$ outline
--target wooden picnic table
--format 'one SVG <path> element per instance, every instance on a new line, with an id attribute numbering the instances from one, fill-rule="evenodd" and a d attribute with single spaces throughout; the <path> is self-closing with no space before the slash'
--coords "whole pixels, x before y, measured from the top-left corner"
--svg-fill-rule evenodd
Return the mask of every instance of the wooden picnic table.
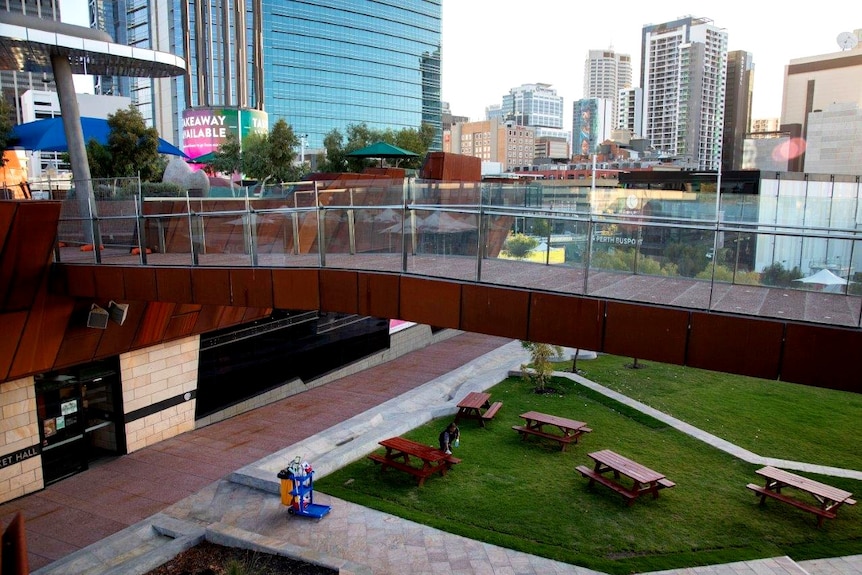
<path id="1" fill-rule="evenodd" d="M 824 518 L 834 519 L 838 508 L 844 504 L 852 505 L 857 502 L 851 498 L 852 493 L 770 466 L 766 466 L 755 472 L 765 478 L 765 487 L 751 483 L 746 486 L 760 496 L 760 505 L 764 504 L 767 496 L 812 513 L 818 516 L 818 526 L 821 526 Z M 813 505 L 781 492 L 786 487 L 792 488 L 808 494 L 814 498 L 817 504 Z"/>
<path id="2" fill-rule="evenodd" d="M 630 459 L 606 449 L 588 454 L 595 464 L 593 469 L 583 466 L 579 466 L 575 469 L 589 479 L 589 484 L 591 488 L 596 481 L 600 483 L 622 495 L 626 500 L 628 505 L 632 505 L 635 499 L 645 493 L 652 493 L 654 498 L 658 497 L 660 489 L 672 487 L 676 484 L 667 479 L 664 475 Z M 622 475 L 628 477 L 632 482 L 631 487 L 624 485 L 621 481 Z"/>
<path id="3" fill-rule="evenodd" d="M 592 431 L 586 423 L 557 416 L 534 411 L 529 411 L 519 416 L 525 420 L 525 425 L 511 427 L 520 433 L 523 441 L 529 434 L 559 442 L 564 452 L 568 444 L 577 442 L 581 435 Z M 546 430 L 544 426 L 557 427 L 557 432 Z"/>
<path id="4" fill-rule="evenodd" d="M 415 476 L 419 479 L 419 486 L 423 485 L 426 478 L 435 473 L 443 475 L 455 464 L 460 463 L 460 459 L 453 457 L 438 449 L 401 437 L 393 437 L 379 442 L 385 449 L 385 454 L 372 454 L 368 456 L 373 462 L 381 464 L 381 472 L 390 467 L 395 468 Z M 419 465 L 413 465 L 415 461 Z"/>
<path id="5" fill-rule="evenodd" d="M 458 404 L 458 411 L 455 416 L 455 422 L 457 423 L 464 419 L 475 419 L 479 421 L 482 427 L 486 426 L 484 421 L 492 419 L 502 406 L 502 402 L 490 403 L 490 394 L 482 392 L 469 392 Z"/>

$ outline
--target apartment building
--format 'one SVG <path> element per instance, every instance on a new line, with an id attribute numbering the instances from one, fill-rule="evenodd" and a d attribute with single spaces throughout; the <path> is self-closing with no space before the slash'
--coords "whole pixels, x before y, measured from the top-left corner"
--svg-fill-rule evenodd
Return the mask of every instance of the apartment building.
<path id="1" fill-rule="evenodd" d="M 536 140 L 534 128 L 501 121 L 498 117 L 490 120 L 454 124 L 448 134 L 448 143 L 444 142 L 444 151 L 481 158 L 482 162 L 495 162 L 501 164 L 502 171 L 510 171 L 516 168 L 530 165 L 535 155 Z"/>
<path id="2" fill-rule="evenodd" d="M 615 129 L 618 121 L 620 91 L 632 88 L 632 71 L 631 56 L 627 54 L 621 54 L 610 48 L 605 50 L 589 50 L 584 67 L 584 92 L 583 96 L 585 99 L 596 98 L 612 101 L 610 125 Z"/>
<path id="3" fill-rule="evenodd" d="M 716 26 L 707 18 L 686 17 L 681 19 L 660 24 L 643 26 L 641 84 L 643 91 L 643 128 L 641 132 L 655 148 L 674 156 L 684 158 L 702 170 L 718 170 L 721 157 L 727 71 L 727 32 Z"/>

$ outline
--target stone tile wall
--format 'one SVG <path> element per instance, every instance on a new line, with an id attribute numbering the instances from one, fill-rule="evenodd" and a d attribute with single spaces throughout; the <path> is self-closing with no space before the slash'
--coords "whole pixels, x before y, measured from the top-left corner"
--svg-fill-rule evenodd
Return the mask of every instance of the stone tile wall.
<path id="1" fill-rule="evenodd" d="M 28 377 L 0 384 L 0 466 L 0 503 L 40 490 L 44 487 L 39 446 L 40 439 L 36 406 L 34 381 L 32 377 Z"/>
<path id="2" fill-rule="evenodd" d="M 123 392 L 123 410 L 127 420 L 125 428 L 127 449 L 130 453 L 163 440 L 194 429 L 195 396 L 197 385 L 199 358 L 199 335 L 124 354 L 120 357 L 120 364 Z"/>

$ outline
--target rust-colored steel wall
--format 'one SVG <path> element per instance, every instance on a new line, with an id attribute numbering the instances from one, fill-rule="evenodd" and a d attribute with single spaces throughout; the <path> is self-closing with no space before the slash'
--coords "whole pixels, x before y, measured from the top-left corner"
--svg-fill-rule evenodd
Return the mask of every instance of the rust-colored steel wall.
<path id="1" fill-rule="evenodd" d="M 685 365 L 687 331 L 689 315 L 686 311 L 619 302 L 607 302 L 603 345 L 602 350 L 612 354 L 641 359 L 647 359 L 680 365 Z"/>
<path id="2" fill-rule="evenodd" d="M 716 371 L 727 371 L 739 374 L 768 379 L 777 379 L 780 372 L 781 356 L 785 325 L 779 322 L 770 322 L 748 318 L 715 315 L 702 312 L 692 312 L 687 358 L 687 364 L 693 367 Z"/>
<path id="3" fill-rule="evenodd" d="M 190 268 L 58 264 L 22 267 L 24 282 L 0 264 L 6 276 L 0 314 L 7 337 L 0 339 L 0 382 L 111 356 L 175 339 L 235 325 L 268 316 L 273 308 L 333 311 L 376 316 L 580 348 L 626 356 L 862 393 L 862 377 L 851 363 L 862 343 L 862 331 L 629 303 L 389 273 L 326 269 Z M 53 243 L 40 236 L 56 234 L 59 211 L 53 202 L 31 202 L 23 211 L 0 201 L 0 223 L 7 222 L 6 233 L 0 233 L 0 262 L 16 262 L 35 252 L 15 234 L 24 233 L 15 220 L 42 222 L 38 228 L 26 231 L 46 263 Z M 106 307 L 110 299 L 130 306 L 123 326 L 110 322 L 105 330 L 85 327 L 91 303 Z M 13 309 L 29 301 L 26 309 Z"/>
<path id="4" fill-rule="evenodd" d="M 205 283 L 210 289 L 221 290 L 218 297 L 210 297 L 206 306 L 192 302 L 191 269 L 156 269 L 136 267 L 90 266 L 51 266 L 50 262 L 60 213 L 60 203 L 49 201 L 0 201 L 0 319 L 6 336 L 0 339 L 0 382 L 71 366 L 203 332 L 224 328 L 267 316 L 271 313 L 272 295 L 261 297 L 266 288 L 247 289 L 243 292 L 249 301 L 267 303 L 259 308 L 235 304 L 223 296 L 230 293 L 229 281 Z M 87 317 L 93 303 L 107 309 L 110 300 L 129 304 L 127 316 L 122 326 L 110 320 L 105 330 L 87 327 Z M 224 277 L 230 277 L 230 270 L 224 270 Z"/>

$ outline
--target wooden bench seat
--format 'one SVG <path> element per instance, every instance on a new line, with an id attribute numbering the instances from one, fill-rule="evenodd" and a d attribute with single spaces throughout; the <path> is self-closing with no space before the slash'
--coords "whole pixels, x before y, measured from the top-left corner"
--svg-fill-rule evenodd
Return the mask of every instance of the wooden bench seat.
<path id="1" fill-rule="evenodd" d="M 662 479 L 658 480 L 658 484 L 660 488 L 671 488 L 677 485 L 673 482 L 665 478 Z"/>
<path id="2" fill-rule="evenodd" d="M 596 481 L 618 493 L 624 497 L 630 505 L 637 496 L 638 498 L 638 493 L 625 487 L 585 466 L 576 466 L 576 470 L 586 477 L 590 479 L 590 486 Z"/>
<path id="3" fill-rule="evenodd" d="M 502 402 L 494 402 L 481 416 L 483 420 L 489 420 L 493 418 L 502 406 Z"/>
<path id="4" fill-rule="evenodd" d="M 825 518 L 833 519 L 837 516 L 835 512 L 822 509 L 813 505 L 808 504 L 792 497 L 773 491 L 769 490 L 762 486 L 750 483 L 746 487 L 755 492 L 761 496 L 761 505 L 765 502 L 765 497 L 770 497 L 811 513 L 818 515 L 818 525 L 822 524 L 822 519 Z"/>
<path id="5" fill-rule="evenodd" d="M 415 467 L 408 464 L 396 461 L 392 459 L 388 459 L 384 456 L 380 454 L 371 454 L 367 457 L 375 462 L 381 464 L 384 471 L 388 467 L 393 467 L 400 470 L 420 478 L 426 478 L 438 470 L 434 468 L 430 468 L 424 469 Z"/>
<path id="6" fill-rule="evenodd" d="M 523 435 L 530 434 L 556 441 L 562 444 L 568 444 L 577 441 L 577 435 L 564 436 L 548 433 L 537 429 L 533 429 L 525 426 L 517 425 L 511 427 Z"/>

